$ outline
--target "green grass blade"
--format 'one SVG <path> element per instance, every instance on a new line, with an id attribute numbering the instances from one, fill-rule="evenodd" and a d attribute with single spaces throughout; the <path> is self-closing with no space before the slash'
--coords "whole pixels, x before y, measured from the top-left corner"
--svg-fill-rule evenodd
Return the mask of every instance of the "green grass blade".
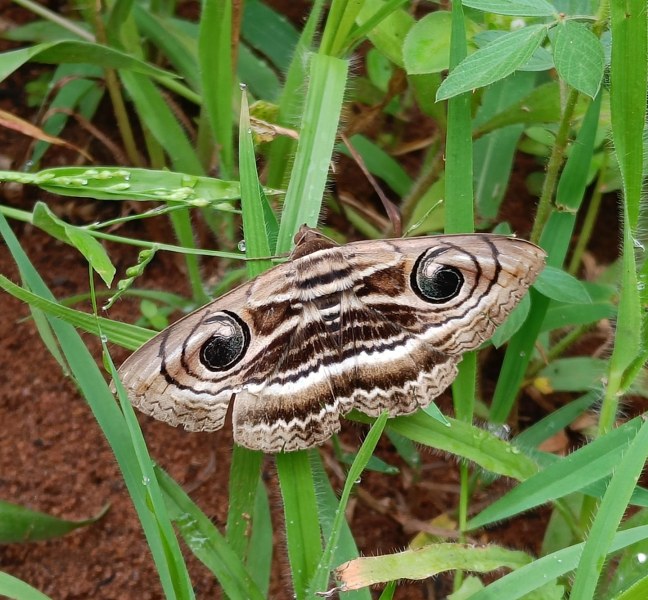
<path id="1" fill-rule="evenodd" d="M 88 63 L 106 68 L 125 69 L 152 77 L 159 77 L 164 78 L 175 77 L 172 73 L 162 70 L 126 53 L 104 45 L 85 42 L 67 40 L 63 41 L 41 44 L 0 54 L 0 81 L 4 80 L 17 69 L 29 61 L 57 64 L 73 63 Z"/>
<path id="2" fill-rule="evenodd" d="M 290 181 L 286 195 L 277 243 L 277 252 L 285 252 L 291 249 L 294 234 L 303 223 L 313 227 L 317 225 L 341 112 L 344 97 L 348 68 L 348 61 L 318 54 L 312 57 L 310 67 L 310 81 L 305 103 L 298 145 Z"/>
<path id="3" fill-rule="evenodd" d="M 291 63 L 287 73 L 284 86 L 279 103 L 277 123 L 282 126 L 293 127 L 300 119 L 305 98 L 303 91 L 304 82 L 307 78 L 308 63 L 306 59 L 309 54 L 324 5 L 324 0 L 315 0 L 310 12 L 306 23 L 293 53 Z M 297 142 L 287 136 L 280 136 L 271 143 L 267 168 L 267 182 L 270 187 L 283 188 L 287 185 L 290 166 L 294 155 Z"/>
<path id="4" fill-rule="evenodd" d="M 524 128 L 522 124 L 514 124 L 494 131 L 474 141 L 474 176 L 475 198 L 480 218 L 490 221 L 496 218 L 510 179 L 516 147 Z M 473 122 L 473 128 L 477 128 L 502 111 L 508 110 L 532 91 L 537 76 L 532 73 L 518 73 L 486 88 L 484 92 L 482 103 Z"/>
<path id="5" fill-rule="evenodd" d="M 140 75 L 124 71 L 119 74 L 123 83 L 134 103 L 141 118 L 161 146 L 166 149 L 174 169 L 190 174 L 201 175 L 203 171 L 202 166 L 192 146 L 180 125 L 157 89 L 150 80 Z M 176 235 L 181 244 L 190 247 L 195 247 L 189 213 L 186 209 L 171 213 L 171 221 Z M 208 300 L 202 285 L 197 257 L 187 255 L 185 259 L 194 298 L 202 304 Z"/>
<path id="6" fill-rule="evenodd" d="M 316 503 L 314 482 L 307 451 L 276 454 L 276 461 L 284 507 L 285 531 L 295 597 L 298 600 L 309 598 L 307 591 L 309 584 L 317 570 L 322 552 L 322 543 Z"/>
<path id="7" fill-rule="evenodd" d="M 249 531 L 250 527 L 249 516 L 253 514 L 257 493 L 259 478 L 263 461 L 263 453 L 255 452 L 234 444 L 230 470 L 229 491 L 229 500 L 227 524 L 227 541 L 235 553 L 242 559 L 247 556 L 250 545 Z M 257 524 L 253 522 L 253 531 Z"/>
<path id="8" fill-rule="evenodd" d="M 200 78 L 197 59 L 197 27 L 187 28 L 188 23 L 168 16 L 154 13 L 142 5 L 135 3 L 133 7 L 133 12 L 136 22 L 138 31 L 160 51 L 183 79 L 195 90 L 200 90 Z M 191 35 L 191 30 L 195 30 L 195 34 Z"/>
<path id="9" fill-rule="evenodd" d="M 193 599 L 193 592 L 180 550 L 156 484 L 151 485 L 152 468 L 131 408 L 131 419 L 126 418 L 119 409 L 101 372 L 76 331 L 69 325 L 57 319 L 51 319 L 50 323 L 69 365 L 76 382 L 89 404 L 116 457 L 135 507 L 137 511 L 154 558 L 164 591 L 168 598 Z M 25 255 L 4 217 L 0 214 L 0 231 L 14 257 L 27 284 L 39 294 L 53 299 L 51 294 Z"/>
<path id="10" fill-rule="evenodd" d="M 445 210 L 445 233 L 465 233 L 474 231 L 473 184 L 473 165 L 471 99 L 470 93 L 465 93 L 448 100 L 448 125 L 446 143 L 446 175 L 445 188 L 447 200 Z M 463 12 L 460 2 L 455 2 L 453 6 L 451 48 L 450 53 L 451 75 L 467 53 L 466 33 Z"/>
<path id="11" fill-rule="evenodd" d="M 644 61 L 636 61 L 638 53 L 645 56 L 648 46 L 646 6 L 638 0 L 632 0 L 621 5 L 614 3 L 611 7 L 613 47 L 612 56 L 610 98 L 613 140 L 623 182 L 623 243 L 621 291 L 616 328 L 615 342 L 610 363 L 605 396 L 601 407 L 600 430 L 604 432 L 613 427 L 618 407 L 618 399 L 630 382 L 624 381 L 624 373 L 641 353 L 643 323 L 642 319 L 641 296 L 638 284 L 637 268 L 635 260 L 637 229 L 639 222 L 644 177 L 643 168 L 643 136 L 646 114 L 645 100 L 648 87 L 648 68 Z"/>
<path id="12" fill-rule="evenodd" d="M 266 219 L 268 207 L 264 206 L 267 202 L 265 196 L 261 196 L 261 190 L 256 169 L 256 162 L 251 134 L 247 93 L 243 89 L 242 96 L 239 130 L 239 167 L 241 179 L 241 205 L 246 253 L 249 258 L 260 259 L 247 262 L 247 269 L 249 277 L 254 277 L 271 267 L 272 263 L 269 258 L 261 259 L 261 257 L 269 257 L 272 253 L 270 238 L 271 230 L 273 223 Z"/>
<path id="13" fill-rule="evenodd" d="M 168 154 L 173 170 L 192 175 L 203 175 L 204 171 L 191 142 L 159 90 L 150 79 L 142 75 L 126 71 L 120 71 L 120 78 L 134 104 L 140 118 L 157 141 Z"/>
<path id="14" fill-rule="evenodd" d="M 471 596 L 471 600 L 499 600 L 503 598 L 514 600 L 525 597 L 551 581 L 565 575 L 576 568 L 583 549 L 584 544 L 582 543 L 552 553 L 514 571 Z M 648 538 L 648 526 L 640 526 L 616 534 L 608 551 L 614 552 Z"/>
<path id="15" fill-rule="evenodd" d="M 535 462 L 526 456 L 518 449 L 491 433 L 467 423 L 447 417 L 448 426 L 429 416 L 423 410 L 408 417 L 397 417 L 388 421 L 388 428 L 415 442 L 471 461 L 488 471 L 520 480 L 526 479 L 537 472 L 538 468 Z M 352 417 L 363 422 L 369 422 L 369 418 L 357 413 Z"/>
<path id="16" fill-rule="evenodd" d="M 640 0 L 629 0 L 623 3 L 610 3 L 613 45 L 610 87 L 610 102 L 612 126 L 612 134 L 617 158 L 624 182 L 624 201 L 630 228 L 634 231 L 639 219 L 642 190 L 643 151 L 642 134 L 645 125 L 646 107 L 645 103 L 648 74 L 648 67 L 645 61 L 636 60 L 638 56 L 646 56 L 648 47 L 645 4 Z"/>
<path id="17" fill-rule="evenodd" d="M 469 527 L 473 529 L 501 520 L 580 490 L 610 475 L 618 466 L 631 441 L 636 438 L 641 423 L 636 419 L 572 453 L 568 456 L 558 460 L 527 480 L 519 484 L 515 488 L 470 520 Z M 633 484 L 630 494 L 635 489 Z"/>
<path id="18" fill-rule="evenodd" d="M 331 4 L 320 44 L 320 53 L 332 56 L 341 56 L 346 48 L 350 34 L 355 25 L 356 18 L 364 2 L 360 2 L 345 0 L 333 0 Z"/>
<path id="19" fill-rule="evenodd" d="M 230 547 L 224 537 L 212 522 L 169 475 L 159 467 L 155 467 L 156 478 L 165 496 L 169 512 L 190 549 L 215 575 L 226 594 L 231 598 L 246 598 L 252 600 L 261 600 L 264 596 L 255 584 L 254 580 L 235 551 Z"/>
<path id="20" fill-rule="evenodd" d="M 360 479 L 361 475 L 371 458 L 386 424 L 388 415 L 385 411 L 374 423 L 357 454 L 355 459 L 347 475 L 345 483 L 327 542 L 316 571 L 310 584 L 308 596 L 314 596 L 326 591 L 335 551 L 339 542 L 345 520 L 345 513 L 352 489 Z"/>
<path id="21" fill-rule="evenodd" d="M 96 317 L 87 313 L 66 307 L 59 303 L 43 297 L 13 283 L 4 276 L 0 274 L 0 288 L 28 304 L 41 310 L 49 315 L 56 317 L 76 327 L 99 336 L 101 330 L 108 340 L 123 347 L 133 350 L 139 347 L 155 334 L 150 330 L 126 323 L 114 321 L 103 317 Z"/>
<path id="22" fill-rule="evenodd" d="M 548 253 L 547 264 L 560 269 L 568 250 L 568 245 L 573 233 L 576 221 L 576 215 L 584 196 L 583 174 L 581 170 L 568 165 L 572 161 L 578 165 L 589 164 L 594 151 L 594 144 L 601 104 L 598 99 L 590 105 L 558 186 L 561 191 L 560 199 L 570 210 L 554 210 L 550 216 L 544 229 L 540 244 Z M 537 339 L 550 303 L 549 299 L 532 288 L 530 292 L 532 307 L 529 317 L 524 327 L 511 338 L 498 379 L 491 406 L 490 417 L 494 422 L 504 422 L 510 412 L 523 379 Z M 577 195 L 567 197 L 566 192 L 573 192 Z"/>
<path id="23" fill-rule="evenodd" d="M 200 23 L 200 33 L 198 43 L 198 48 L 204 107 L 208 116 L 213 136 L 218 148 L 221 174 L 228 178 L 234 175 L 234 139 L 233 135 L 234 121 L 233 105 L 234 89 L 232 55 L 232 0 L 207 0 L 202 3 L 203 8 Z"/>
<path id="24" fill-rule="evenodd" d="M 406 196 L 412 185 L 412 179 L 401 165 L 384 150 L 375 143 L 359 133 L 349 138 L 349 143 L 362 158 L 368 171 L 374 175 L 381 178 L 399 196 Z M 341 154 L 351 156 L 350 151 L 341 143 L 338 147 Z"/>
<path id="25" fill-rule="evenodd" d="M 639 431 L 630 444 L 627 450 L 616 462 L 614 472 L 598 510 L 581 555 L 570 598 L 572 600 L 585 600 L 593 597 L 604 566 L 605 558 L 609 552 L 616 532 L 627 508 L 638 480 L 648 458 L 648 421 L 644 420 Z M 609 434 L 600 439 L 610 438 Z"/>
<path id="26" fill-rule="evenodd" d="M 268 57 L 279 70 L 285 71 L 289 69 L 291 60 L 300 35 L 296 29 L 286 17 L 259 0 L 246 0 L 243 7 L 243 19 L 241 29 L 241 35 L 248 44 L 263 55 Z"/>
<path id="27" fill-rule="evenodd" d="M 52 136 L 58 136 L 71 118 L 67 111 L 75 111 L 84 118 L 91 121 L 104 94 L 103 86 L 98 83 L 103 71 L 93 65 L 60 65 L 56 70 L 50 85 L 54 88 L 61 86 L 53 100 L 47 103 L 46 109 L 52 114 L 43 121 L 42 128 L 45 133 Z M 51 146 L 47 141 L 36 141 L 31 156 L 31 162 L 38 167 L 43 156 Z M 41 110 L 45 111 L 45 104 L 41 104 Z"/>
<path id="28" fill-rule="evenodd" d="M 13 600 L 50 600 L 50 598 L 25 582 L 5 572 L 0 572 L 0 595 Z"/>
<path id="29" fill-rule="evenodd" d="M 267 599 L 272 571 L 273 545 L 273 531 L 268 493 L 262 480 L 257 477 L 257 490 L 254 511 L 252 517 L 253 526 L 250 538 L 250 548 L 254 550 L 248 554 L 247 565 L 252 578 Z"/>
<path id="30" fill-rule="evenodd" d="M 315 481 L 320 523 L 324 540 L 328 540 L 333 532 L 334 522 L 339 506 L 339 500 L 333 488 L 326 472 L 320 455 L 312 452 L 309 456 Z M 359 552 L 352 533 L 347 523 L 343 520 L 341 526 L 341 531 L 338 541 L 337 548 L 334 549 L 333 564 L 339 564 L 357 557 Z M 349 593 L 348 600 L 371 600 L 371 594 L 367 589 Z"/>
<path id="31" fill-rule="evenodd" d="M 153 463 L 148 453 L 144 438 L 136 416 L 125 389 L 118 379 L 117 371 L 107 350 L 106 343 L 102 340 L 105 363 L 109 366 L 111 376 L 115 384 L 120 403 L 124 421 L 131 443 L 129 459 L 131 463 L 128 467 L 133 470 L 139 479 L 138 486 L 144 488 L 142 499 L 153 517 L 160 546 L 166 561 L 164 565 L 168 571 L 175 595 L 179 598 L 193 599 L 195 597 L 181 550 L 174 532 L 162 494 L 153 469 Z M 85 395 L 94 393 L 91 388 L 82 386 Z M 155 561 L 160 571 L 160 563 Z"/>
<path id="32" fill-rule="evenodd" d="M 96 522 L 104 516 L 108 510 L 108 506 L 101 510 L 96 516 L 81 520 L 68 520 L 62 519 L 18 505 L 0 500 L 0 544 L 26 542 L 49 539 L 62 536 L 76 529 L 90 525 Z"/>
<path id="33" fill-rule="evenodd" d="M 268 223 L 265 217 L 266 212 L 266 198 L 262 197 L 256 169 L 256 164 L 250 128 L 246 91 L 243 89 L 242 96 L 239 131 L 239 168 L 241 179 L 241 200 L 246 251 L 248 257 L 254 259 L 265 257 L 265 260 L 253 260 L 248 263 L 247 273 L 251 277 L 256 276 L 271 266 L 271 262 L 267 257 L 271 254 Z M 263 457 L 262 453 L 235 446 L 230 469 L 230 493 L 227 526 L 227 541 L 240 558 L 247 557 L 250 542 L 248 517 L 254 513 Z M 253 522 L 253 530 L 257 525 Z"/>
<path id="34" fill-rule="evenodd" d="M 415 23 L 414 17 L 404 8 L 397 8 L 396 3 L 390 0 L 365 0 L 357 19 L 358 26 L 360 31 L 367 31 L 366 36 L 373 45 L 392 62 L 399 67 L 404 67 L 403 52 L 403 43 L 408 33 Z M 386 9 L 390 13 L 385 17 Z"/>
<path id="35" fill-rule="evenodd" d="M 579 416 L 594 405 L 600 398 L 600 392 L 596 391 L 591 391 L 578 399 L 570 402 L 559 409 L 552 412 L 526 429 L 519 435 L 514 438 L 512 443 L 518 447 L 523 448 L 536 448 L 544 441 L 566 428 Z"/>

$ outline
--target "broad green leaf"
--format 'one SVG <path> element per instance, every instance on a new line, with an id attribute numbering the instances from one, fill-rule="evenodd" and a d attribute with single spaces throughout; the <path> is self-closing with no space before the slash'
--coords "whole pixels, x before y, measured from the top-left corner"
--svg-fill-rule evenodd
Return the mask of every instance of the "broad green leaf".
<path id="1" fill-rule="evenodd" d="M 544 47 L 540 46 L 535 51 L 529 60 L 518 69 L 521 71 L 545 71 L 554 68 L 554 63 L 552 54 Z M 489 30 L 477 32 L 473 38 L 473 42 L 480 48 L 484 47 L 508 33 L 507 31 L 499 30 Z"/>
<path id="2" fill-rule="evenodd" d="M 528 295 L 525 295 L 520 302 L 509 315 L 506 319 L 504 323 L 497 328 L 491 339 L 492 343 L 496 348 L 500 347 L 514 335 L 518 331 L 525 321 L 528 315 L 531 305 Z"/>
<path id="3" fill-rule="evenodd" d="M 548 298 L 561 302 L 580 304 L 590 303 L 591 299 L 586 289 L 580 281 L 571 275 L 560 269 L 547 265 L 534 284 L 535 289 Z"/>
<path id="4" fill-rule="evenodd" d="M 598 38 L 585 26 L 573 20 L 566 20 L 559 24 L 553 42 L 553 55 L 556 68 L 561 78 L 567 83 L 579 91 L 593 98 L 597 93 L 602 82 L 605 60 L 603 48 Z"/>
<path id="5" fill-rule="evenodd" d="M 450 36 L 451 26 L 451 13 L 446 11 L 435 11 L 425 16 L 409 30 L 405 39 L 402 50 L 405 69 L 409 75 L 417 74 L 436 73 L 449 69 Z"/>
<path id="6" fill-rule="evenodd" d="M 536 377 L 544 380 L 543 386 L 549 386 L 552 391 L 575 392 L 600 388 L 607 364 L 606 360 L 583 356 L 581 357 L 571 357 L 554 360 L 539 372 Z"/>
<path id="7" fill-rule="evenodd" d="M 368 33 L 367 37 L 376 48 L 396 65 L 400 67 L 404 67 L 403 54 L 403 44 L 408 32 L 415 22 L 413 17 L 404 9 L 399 9 L 392 13 Z M 356 21 L 360 27 L 368 21 L 387 3 L 383 0 L 365 0 L 362 4 L 362 8 L 358 14 Z"/>
<path id="8" fill-rule="evenodd" d="M 108 505 L 95 516 L 87 519 L 75 521 L 62 519 L 37 511 L 31 510 L 25 507 L 0 500 L 0 543 L 2 544 L 43 540 L 62 536 L 74 530 L 91 524 L 103 517 L 108 509 Z"/>
<path id="9" fill-rule="evenodd" d="M 502 36 L 492 43 L 469 56 L 460 63 L 449 75 L 440 87 L 437 93 L 437 101 L 443 100 L 474 89 L 485 86 L 501 79 L 512 73 L 527 62 L 545 38 L 547 31 L 546 26 L 537 24 L 525 27 Z"/>
<path id="10" fill-rule="evenodd" d="M 481 11 L 503 15 L 529 17 L 556 16 L 556 9 L 551 3 L 544 0 L 462 0 L 464 5 Z"/>

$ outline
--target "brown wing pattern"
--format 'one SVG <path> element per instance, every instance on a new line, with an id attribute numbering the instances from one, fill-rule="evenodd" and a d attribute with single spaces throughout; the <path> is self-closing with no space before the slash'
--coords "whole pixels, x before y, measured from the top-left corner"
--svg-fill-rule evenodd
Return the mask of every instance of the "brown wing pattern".
<path id="1" fill-rule="evenodd" d="M 544 252 L 530 243 L 508 237 L 479 234 L 362 242 L 332 247 L 319 243 L 313 252 L 299 252 L 299 257 L 275 268 L 179 321 L 135 352 L 119 370 L 134 405 L 154 417 L 193 430 L 213 430 L 222 427 L 229 402 L 233 400 L 234 440 L 248 447 L 268 452 L 289 451 L 316 446 L 340 429 L 340 417 L 354 407 L 372 416 L 386 409 L 391 416 L 406 414 L 428 404 L 453 381 L 462 354 L 479 346 L 510 313 L 544 266 Z"/>

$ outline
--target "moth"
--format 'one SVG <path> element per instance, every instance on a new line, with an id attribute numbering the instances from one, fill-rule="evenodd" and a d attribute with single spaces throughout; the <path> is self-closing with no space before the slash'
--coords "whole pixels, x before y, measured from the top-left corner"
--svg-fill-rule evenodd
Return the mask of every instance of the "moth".
<path id="1" fill-rule="evenodd" d="M 194 431 L 211 431 L 221 429 L 231 404 L 234 442 L 269 453 L 294 451 L 318 446 L 340 429 L 340 418 L 354 408 L 374 417 L 386 410 L 390 416 L 405 415 L 427 406 L 453 382 L 463 353 L 476 349 L 502 323 L 543 269 L 546 254 L 538 246 L 518 238 L 487 234 L 448 235 L 356 242 L 339 246 L 312 229 L 303 228 L 289 260 L 273 268 L 176 322 L 134 352 L 118 370 L 132 403 L 143 412 L 168 423 Z"/>

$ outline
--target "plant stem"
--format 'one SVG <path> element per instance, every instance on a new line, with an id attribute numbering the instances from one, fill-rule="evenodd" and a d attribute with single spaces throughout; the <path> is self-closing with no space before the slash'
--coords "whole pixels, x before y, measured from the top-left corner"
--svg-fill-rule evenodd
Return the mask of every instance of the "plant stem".
<path id="1" fill-rule="evenodd" d="M 568 96 L 562 116 L 560 125 L 548 164 L 546 177 L 545 177 L 536 216 L 530 238 L 531 242 L 538 243 L 545 224 L 551 212 L 553 204 L 552 200 L 554 196 L 561 167 L 563 163 L 568 142 L 572 118 L 579 94 L 577 90 L 571 89 Z"/>
<path id="2" fill-rule="evenodd" d="M 604 179 L 608 154 L 605 153 L 600 167 L 596 185 L 579 236 L 569 264 L 568 271 L 570 274 L 575 275 L 582 261 L 582 257 L 592 235 L 593 229 L 597 219 L 602 201 L 603 189 L 605 184 Z"/>

